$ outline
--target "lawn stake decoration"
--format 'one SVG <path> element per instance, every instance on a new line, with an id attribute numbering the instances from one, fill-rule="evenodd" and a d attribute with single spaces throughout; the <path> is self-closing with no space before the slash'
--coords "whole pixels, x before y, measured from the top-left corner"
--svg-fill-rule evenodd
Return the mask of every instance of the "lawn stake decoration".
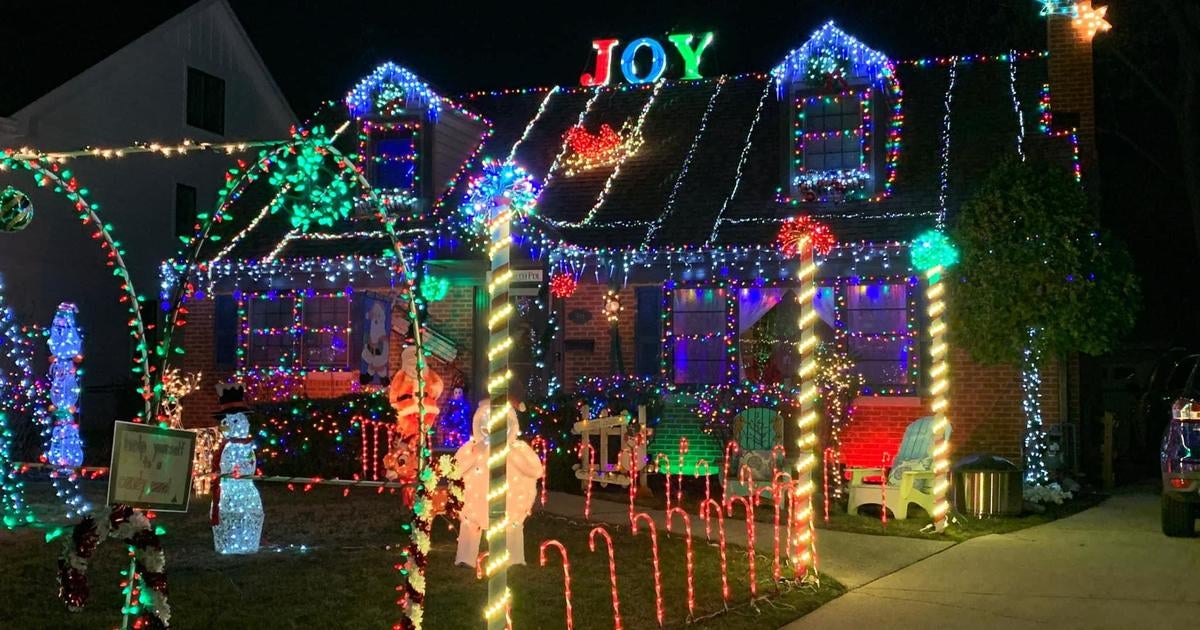
<path id="1" fill-rule="evenodd" d="M 683 519 L 685 536 L 687 593 L 688 615 L 688 621 L 692 620 L 694 616 L 695 597 L 694 588 L 694 559 L 692 545 L 692 534 L 690 516 L 684 509 L 676 507 L 666 513 L 666 522 L 668 531 L 670 531 L 673 518 L 677 513 Z"/>
<path id="2" fill-rule="evenodd" d="M 131 565 L 122 582 L 123 592 L 126 596 L 126 604 L 122 610 L 123 618 L 122 628 L 157 630 L 169 628 L 170 610 L 167 598 L 167 580 L 165 570 L 165 555 L 159 537 L 162 532 L 161 528 L 154 527 L 146 514 L 125 505 L 114 505 L 104 514 L 97 517 L 88 514 L 72 531 L 64 541 L 63 550 L 58 563 L 59 598 L 71 612 L 80 612 L 86 604 L 90 594 L 87 575 L 88 565 L 101 541 L 108 538 L 121 540 L 128 545 L 132 556 Z"/>
<path id="3" fill-rule="evenodd" d="M 780 495 L 781 486 L 775 483 L 759 488 L 752 496 L 754 502 L 758 502 L 761 496 L 765 495 L 772 498 L 773 506 L 773 534 L 774 538 L 773 557 L 773 576 L 777 589 L 782 576 L 780 557 L 781 542 L 780 529 L 782 502 Z"/>
<path id="4" fill-rule="evenodd" d="M 949 369 L 947 359 L 948 347 L 944 339 L 946 325 L 943 319 L 945 286 L 942 282 L 943 272 L 958 261 L 958 251 L 949 238 L 942 232 L 931 230 L 920 235 L 913 242 L 911 248 L 912 265 L 925 275 L 927 287 L 926 292 L 930 322 L 930 369 L 929 373 L 931 405 L 935 420 L 933 425 L 934 443 L 932 451 L 935 480 L 933 489 L 934 507 L 932 515 L 936 532 L 943 532 L 947 526 L 949 506 L 946 497 L 949 484 L 950 461 L 949 444 L 945 438 L 950 426 L 948 415 Z"/>
<path id="5" fill-rule="evenodd" d="M 660 452 L 655 455 L 655 465 L 658 471 L 662 473 L 664 477 L 665 489 L 666 510 L 670 510 L 672 506 L 671 479 L 670 468 L 670 459 L 668 455 Z"/>
<path id="6" fill-rule="evenodd" d="M 536 436 L 530 442 L 530 446 L 538 452 L 539 458 L 542 464 L 542 476 L 540 480 L 540 504 L 544 507 L 547 501 L 548 469 L 548 444 L 545 438 L 541 436 Z"/>
<path id="7" fill-rule="evenodd" d="M 731 440 L 727 442 L 724 452 L 724 457 L 722 465 L 722 503 L 727 502 L 729 495 L 728 491 L 729 473 L 729 469 L 732 459 L 731 454 L 739 452 L 739 448 L 736 441 Z"/>
<path id="8" fill-rule="evenodd" d="M 510 556 L 505 543 L 506 519 L 508 432 L 508 414 L 513 408 L 509 399 L 508 385 L 513 374 L 509 367 L 509 352 L 514 343 L 510 335 L 510 319 L 515 310 L 510 300 L 509 287 L 513 274 L 510 262 L 510 250 L 512 243 L 512 222 L 533 211 L 537 203 L 538 187 L 525 170 L 513 163 L 486 159 L 482 161 L 482 172 L 469 182 L 464 209 L 483 228 L 489 239 L 490 270 L 488 288 L 490 298 L 488 323 L 489 339 L 487 354 L 489 365 L 488 392 L 490 399 L 490 415 L 487 426 L 490 472 L 487 541 L 491 557 L 487 565 L 488 597 L 484 612 L 489 630 L 502 630 L 508 623 L 506 611 L 510 608 L 511 592 L 507 585 L 507 568 Z"/>
<path id="9" fill-rule="evenodd" d="M 815 326 L 817 317 L 813 302 L 816 294 L 816 254 L 828 254 L 837 241 L 828 227 L 806 216 L 788 218 L 782 226 L 777 241 L 784 254 L 800 259 L 798 277 L 801 288 L 799 297 L 800 315 L 799 321 L 800 341 L 798 348 L 800 359 L 798 378 L 800 383 L 798 424 L 800 435 L 798 442 L 799 452 L 796 462 L 798 477 L 795 491 L 799 496 L 791 517 L 796 525 L 796 547 L 793 551 L 793 563 L 815 572 L 815 555 L 816 537 L 810 526 L 812 518 L 813 470 L 816 464 L 817 403 L 820 395 L 817 385 L 817 338 Z"/>
<path id="10" fill-rule="evenodd" d="M 594 482 L 595 470 L 595 450 L 590 443 L 582 443 L 579 450 L 580 454 L 581 464 L 584 458 L 583 454 L 586 450 L 587 456 L 587 474 L 585 494 L 584 516 L 585 520 L 590 519 L 590 508 Z"/>
<path id="11" fill-rule="evenodd" d="M 740 504 L 744 509 L 747 540 L 748 566 L 749 585 L 751 602 L 757 597 L 756 587 L 755 546 L 755 518 L 754 501 L 752 497 L 738 497 L 731 497 L 727 504 L 729 517 L 733 517 L 734 506 Z"/>
<path id="12" fill-rule="evenodd" d="M 656 616 L 659 626 L 663 627 L 665 613 L 662 595 L 661 574 L 659 559 L 657 530 L 654 520 L 648 513 L 637 513 L 631 521 L 631 527 L 633 535 L 638 535 L 638 521 L 643 520 L 648 523 L 651 543 L 653 579 L 655 594 Z M 673 510 L 667 510 L 669 514 Z"/>
<path id="13" fill-rule="evenodd" d="M 711 495 L 710 480 L 711 474 L 709 462 L 705 459 L 701 458 L 696 463 L 694 470 L 694 479 L 703 476 L 704 482 L 705 500 L 711 499 Z M 702 466 L 704 471 L 702 476 L 700 472 Z"/>
<path id="14" fill-rule="evenodd" d="M 222 477 L 213 488 L 211 519 L 215 551 L 221 554 L 252 554 L 258 551 L 264 519 L 264 513 L 260 495 L 252 480 L 238 478 L 244 475 L 254 475 L 256 471 L 256 459 L 254 442 L 246 414 L 249 410 L 244 401 L 245 390 L 241 383 L 233 384 L 220 384 L 216 386 L 220 408 L 220 428 L 224 438 L 217 452 L 215 468 L 219 468 Z"/>
<path id="15" fill-rule="evenodd" d="M 566 548 L 558 540 L 546 540 L 540 546 L 539 551 L 540 559 L 539 557 L 540 566 L 545 567 L 547 562 L 547 548 L 555 548 L 559 551 L 562 561 L 564 585 L 565 610 L 566 624 L 567 630 L 573 630 L 573 619 L 570 570 L 570 567 Z"/>
<path id="16" fill-rule="evenodd" d="M 622 624 L 619 606 L 619 596 L 616 567 L 612 538 L 604 527 L 598 526 L 589 532 L 588 541 L 590 551 L 596 552 L 596 538 L 599 534 L 605 541 L 607 551 L 612 603 L 614 618 L 614 630 L 622 630 Z"/>
<path id="17" fill-rule="evenodd" d="M 706 539 L 711 540 L 710 525 L 712 516 L 715 512 L 717 520 L 718 532 L 718 541 L 723 603 L 727 606 L 730 599 L 730 591 L 728 583 L 725 527 L 724 522 L 723 507 L 714 500 L 708 499 L 701 506 L 701 516 L 705 522 Z"/>

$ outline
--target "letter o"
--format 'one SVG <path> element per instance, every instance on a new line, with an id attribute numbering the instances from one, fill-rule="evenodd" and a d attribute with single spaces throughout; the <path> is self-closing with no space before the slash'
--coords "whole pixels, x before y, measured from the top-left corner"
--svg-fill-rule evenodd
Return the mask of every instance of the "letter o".
<path id="1" fill-rule="evenodd" d="M 634 84 L 652 83 L 661 78 L 666 68 L 666 54 L 664 48 L 655 39 L 644 37 L 631 41 L 622 54 L 621 63 L 622 72 L 627 82 Z M 637 52 L 642 47 L 649 47 L 652 55 L 651 65 L 649 73 L 644 76 L 638 77 L 635 59 Z"/>

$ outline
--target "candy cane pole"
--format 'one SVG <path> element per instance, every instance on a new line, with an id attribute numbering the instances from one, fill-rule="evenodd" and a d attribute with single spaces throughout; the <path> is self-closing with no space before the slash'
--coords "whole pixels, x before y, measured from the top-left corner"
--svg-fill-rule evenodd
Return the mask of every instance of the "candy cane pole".
<path id="1" fill-rule="evenodd" d="M 781 502 L 778 485 L 773 484 L 769 486 L 764 486 L 755 493 L 755 501 L 758 501 L 761 496 L 765 494 L 769 495 L 772 499 L 774 504 L 773 517 L 773 533 L 774 537 L 773 560 L 773 576 L 777 589 L 781 574 L 780 551 L 781 536 L 780 538 Z"/>
<path id="2" fill-rule="evenodd" d="M 692 547 L 692 535 L 690 521 L 690 516 L 681 508 L 676 507 L 666 513 L 666 522 L 669 532 L 672 521 L 672 517 L 677 514 L 683 518 L 685 529 L 686 566 L 688 615 L 689 620 L 693 617 L 695 601 L 694 592 L 694 559 Z"/>
<path id="3" fill-rule="evenodd" d="M 710 506 L 716 510 L 707 509 L 704 514 L 706 537 L 711 541 L 710 530 L 711 515 L 715 513 L 717 519 L 719 540 L 719 554 L 722 584 L 722 591 L 723 601 L 727 604 L 730 599 L 730 592 L 727 574 L 726 543 L 723 509 L 723 507 L 714 500 L 708 499 L 704 505 L 706 508 Z"/>
<path id="4" fill-rule="evenodd" d="M 755 543 L 754 508 L 752 499 L 738 496 L 732 497 L 728 503 L 728 516 L 732 517 L 735 504 L 741 504 L 744 508 L 746 528 L 750 594 L 752 602 L 756 597 Z"/>
<path id="5" fill-rule="evenodd" d="M 655 458 L 655 465 L 658 471 L 663 473 L 665 482 L 666 509 L 670 510 L 672 506 L 672 500 L 670 474 L 670 458 L 664 453 L 658 453 Z M 665 461 L 665 467 L 660 463 Z"/>
<path id="6" fill-rule="evenodd" d="M 779 465 L 786 461 L 786 452 L 784 446 L 781 444 L 777 444 L 772 447 L 772 472 L 773 476 L 779 472 Z"/>
<path id="7" fill-rule="evenodd" d="M 683 477 L 685 456 L 689 449 L 689 444 L 686 437 L 681 437 L 679 441 L 678 453 L 677 486 L 677 502 L 682 504 L 683 498 Z"/>
<path id="8" fill-rule="evenodd" d="M 829 479 L 829 472 L 831 464 L 833 449 L 829 447 L 824 449 L 823 468 L 823 498 L 824 520 L 827 524 L 830 519 L 830 502 Z"/>
<path id="9" fill-rule="evenodd" d="M 622 625 L 619 607 L 619 599 L 616 566 L 613 548 L 613 544 L 610 534 L 601 526 L 597 526 L 589 532 L 589 548 L 594 553 L 596 549 L 596 538 L 598 534 L 605 540 L 607 550 L 612 603 L 614 615 L 614 630 L 622 630 Z"/>
<path id="10" fill-rule="evenodd" d="M 566 548 L 557 540 L 547 540 L 542 543 L 539 548 L 540 560 L 540 566 L 545 567 L 547 563 L 547 549 L 552 547 L 557 549 L 561 555 L 562 561 L 564 584 L 565 610 L 566 624 L 567 630 L 573 630 L 573 620 L 570 569 Z"/>
<path id="11" fill-rule="evenodd" d="M 652 517 L 645 513 L 639 513 L 634 516 L 631 527 L 634 535 L 638 534 L 638 522 L 642 520 L 648 522 L 651 541 L 652 562 L 655 597 L 656 615 L 659 626 L 663 626 L 665 613 L 662 595 L 661 578 L 658 549 L 658 540 L 656 526 Z"/>
<path id="12" fill-rule="evenodd" d="M 595 454 L 594 449 L 588 441 L 580 444 L 580 451 L 581 465 L 583 458 L 583 453 L 586 449 L 588 455 L 587 460 L 587 476 L 585 493 L 584 520 L 590 519 L 590 508 L 594 483 L 595 463 Z"/>
<path id="13" fill-rule="evenodd" d="M 914 268 L 924 273 L 926 280 L 927 313 L 930 317 L 929 336 L 930 368 L 929 375 L 931 407 L 935 419 L 934 424 L 933 469 L 937 477 L 933 489 L 934 505 L 932 514 L 936 532 L 943 532 L 947 526 L 948 506 L 946 495 L 949 485 L 949 444 L 945 438 L 951 424 L 948 417 L 949 367 L 947 361 L 948 347 L 944 339 L 946 327 L 943 318 L 945 308 L 944 297 L 945 289 L 942 279 L 943 272 L 957 262 L 959 257 L 956 247 L 944 233 L 936 230 L 929 230 L 916 238 L 910 247 L 911 260 Z"/>
<path id="14" fill-rule="evenodd" d="M 887 489 L 888 467 L 890 459 L 889 453 L 885 452 L 882 454 L 881 477 L 881 519 L 882 525 L 885 529 L 887 525 Z"/>

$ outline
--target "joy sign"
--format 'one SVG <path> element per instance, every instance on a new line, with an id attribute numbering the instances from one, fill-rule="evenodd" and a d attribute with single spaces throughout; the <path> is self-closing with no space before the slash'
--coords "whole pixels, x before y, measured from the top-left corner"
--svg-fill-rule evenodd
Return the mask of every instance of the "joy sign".
<path id="1" fill-rule="evenodd" d="M 633 84 L 652 83 L 662 77 L 667 67 L 667 54 L 662 44 L 653 38 L 643 37 L 630 42 L 621 54 L 620 60 L 621 70 L 626 81 Z M 693 43 L 696 39 L 692 33 L 671 34 L 667 38 L 675 47 L 683 62 L 683 79 L 700 79 L 699 67 L 701 56 L 713 39 L 713 32 L 705 32 L 700 37 L 698 42 Z M 611 66 L 614 49 L 620 44 L 618 39 L 600 39 L 592 41 L 592 46 L 596 53 L 596 67 L 592 73 L 583 73 L 580 78 L 581 85 L 590 87 L 608 85 L 611 78 Z M 648 72 L 642 73 L 636 62 L 636 56 L 642 48 L 648 49 L 651 58 Z"/>

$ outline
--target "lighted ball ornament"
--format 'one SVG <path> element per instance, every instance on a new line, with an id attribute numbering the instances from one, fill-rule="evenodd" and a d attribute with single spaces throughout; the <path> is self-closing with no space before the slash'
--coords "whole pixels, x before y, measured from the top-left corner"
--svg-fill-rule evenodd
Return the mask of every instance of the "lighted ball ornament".
<path id="1" fill-rule="evenodd" d="M 556 273 L 550 278 L 549 288 L 551 295 L 556 298 L 565 299 L 572 297 L 577 289 L 577 281 L 573 274 L 567 273 Z"/>
<path id="2" fill-rule="evenodd" d="M 34 216 L 33 202 L 22 192 L 10 186 L 0 192 L 0 232 L 18 232 L 28 227 Z"/>
<path id="3" fill-rule="evenodd" d="M 798 279 L 801 287 L 799 296 L 800 316 L 798 324 L 801 336 L 798 348 L 800 356 L 799 380 L 800 384 L 798 428 L 800 434 L 797 445 L 802 453 L 796 462 L 798 481 L 793 492 L 792 528 L 795 533 L 792 552 L 793 565 L 798 571 L 815 572 L 815 532 L 812 528 L 812 496 L 814 491 L 813 472 L 816 465 L 817 434 L 817 405 L 820 395 L 817 382 L 817 337 L 815 327 L 817 316 L 813 303 L 816 292 L 816 254 L 828 254 L 836 243 L 836 239 L 827 225 L 821 223 L 808 216 L 790 217 L 783 224 L 776 241 L 785 254 L 801 258 Z"/>
<path id="4" fill-rule="evenodd" d="M 540 191 L 538 186 L 524 168 L 511 162 L 502 162 L 493 158 L 485 158 L 482 162 L 482 169 L 480 174 L 469 181 L 464 208 L 475 221 L 483 223 L 492 218 L 498 208 L 506 208 L 516 215 L 523 215 L 533 212 Z"/>
<path id="5" fill-rule="evenodd" d="M 933 489 L 934 500 L 933 517 L 935 528 L 938 532 L 946 530 L 949 507 L 946 496 L 949 485 L 949 444 L 945 439 L 950 426 L 948 415 L 948 347 L 944 339 L 946 326 L 943 320 L 945 305 L 944 298 L 945 286 L 941 281 L 943 271 L 958 261 L 959 253 L 947 235 L 937 230 L 930 230 L 918 236 L 910 246 L 912 266 L 926 276 L 930 342 L 930 370 L 929 374 L 931 407 L 935 419 L 933 429 L 933 471 L 937 477 Z"/>

